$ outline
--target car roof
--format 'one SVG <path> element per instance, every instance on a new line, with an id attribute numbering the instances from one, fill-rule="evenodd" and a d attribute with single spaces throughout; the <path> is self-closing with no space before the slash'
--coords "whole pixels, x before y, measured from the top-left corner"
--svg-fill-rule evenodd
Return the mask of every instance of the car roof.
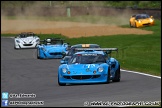
<path id="1" fill-rule="evenodd" d="M 72 45 L 71 48 L 80 48 L 89 47 L 87 48 L 92 47 L 101 47 L 97 44 L 75 44 L 77 45 Z"/>

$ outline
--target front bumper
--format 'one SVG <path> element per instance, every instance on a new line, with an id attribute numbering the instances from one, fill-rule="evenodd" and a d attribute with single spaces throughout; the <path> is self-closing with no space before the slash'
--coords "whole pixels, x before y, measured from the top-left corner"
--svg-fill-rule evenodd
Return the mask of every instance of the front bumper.
<path id="1" fill-rule="evenodd" d="M 91 75 L 61 75 L 57 76 L 59 77 L 59 82 L 62 83 L 72 83 L 70 84 L 74 83 L 75 84 L 76 83 L 77 84 L 81 83 L 79 84 L 84 83 L 102 83 L 107 82 L 107 74 L 95 74 Z"/>
<path id="2" fill-rule="evenodd" d="M 154 25 L 154 22 L 146 22 L 144 23 L 138 23 L 137 26 L 138 27 L 150 26 Z"/>
<path id="3" fill-rule="evenodd" d="M 28 44 L 16 43 L 15 46 L 16 49 L 25 48 L 36 48 L 38 45 L 38 43 Z"/>

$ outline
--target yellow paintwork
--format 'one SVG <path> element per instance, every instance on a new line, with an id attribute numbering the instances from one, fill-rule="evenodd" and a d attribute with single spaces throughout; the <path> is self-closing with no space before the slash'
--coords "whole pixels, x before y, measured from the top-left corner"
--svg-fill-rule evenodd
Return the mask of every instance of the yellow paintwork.
<path id="1" fill-rule="evenodd" d="M 140 19 L 136 20 L 134 16 L 133 18 L 132 15 L 129 22 L 130 22 L 130 27 L 137 27 L 135 28 L 146 26 L 147 24 L 147 26 L 154 25 L 155 22 L 153 16 L 149 17 L 150 18 Z M 150 24 L 148 24 L 148 23 L 149 23 Z"/>

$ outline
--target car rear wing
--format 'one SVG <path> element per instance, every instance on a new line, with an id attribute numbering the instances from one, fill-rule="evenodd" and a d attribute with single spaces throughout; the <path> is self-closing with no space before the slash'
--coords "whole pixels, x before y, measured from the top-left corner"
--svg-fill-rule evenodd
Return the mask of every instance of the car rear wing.
<path id="1" fill-rule="evenodd" d="M 111 54 L 112 51 L 117 51 L 118 53 L 118 48 L 75 48 L 75 52 L 84 51 L 104 51 L 106 55 L 107 54 Z"/>
<path id="2" fill-rule="evenodd" d="M 76 51 L 118 51 L 118 48 L 75 48 Z"/>

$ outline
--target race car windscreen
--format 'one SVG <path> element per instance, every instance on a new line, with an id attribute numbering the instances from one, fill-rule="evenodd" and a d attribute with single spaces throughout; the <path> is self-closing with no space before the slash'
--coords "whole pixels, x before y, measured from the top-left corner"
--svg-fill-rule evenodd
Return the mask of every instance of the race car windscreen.
<path id="1" fill-rule="evenodd" d="M 23 32 L 24 33 L 19 34 L 20 38 L 24 38 L 28 37 L 35 36 L 35 34 L 31 32 L 27 33 Z"/>
<path id="2" fill-rule="evenodd" d="M 98 54 L 75 54 L 77 55 L 73 55 L 73 57 L 69 60 L 69 64 L 77 64 L 75 63 L 80 64 L 91 64 L 102 63 L 106 63 L 106 60 L 104 55 Z"/>
<path id="3" fill-rule="evenodd" d="M 141 14 L 143 15 L 138 15 L 137 14 L 136 19 L 145 19 L 150 17 L 150 16 L 146 14 Z"/>
<path id="4" fill-rule="evenodd" d="M 61 40 L 55 40 L 47 41 L 46 39 L 45 44 L 52 45 L 62 45 L 63 43 L 63 41 Z"/>

